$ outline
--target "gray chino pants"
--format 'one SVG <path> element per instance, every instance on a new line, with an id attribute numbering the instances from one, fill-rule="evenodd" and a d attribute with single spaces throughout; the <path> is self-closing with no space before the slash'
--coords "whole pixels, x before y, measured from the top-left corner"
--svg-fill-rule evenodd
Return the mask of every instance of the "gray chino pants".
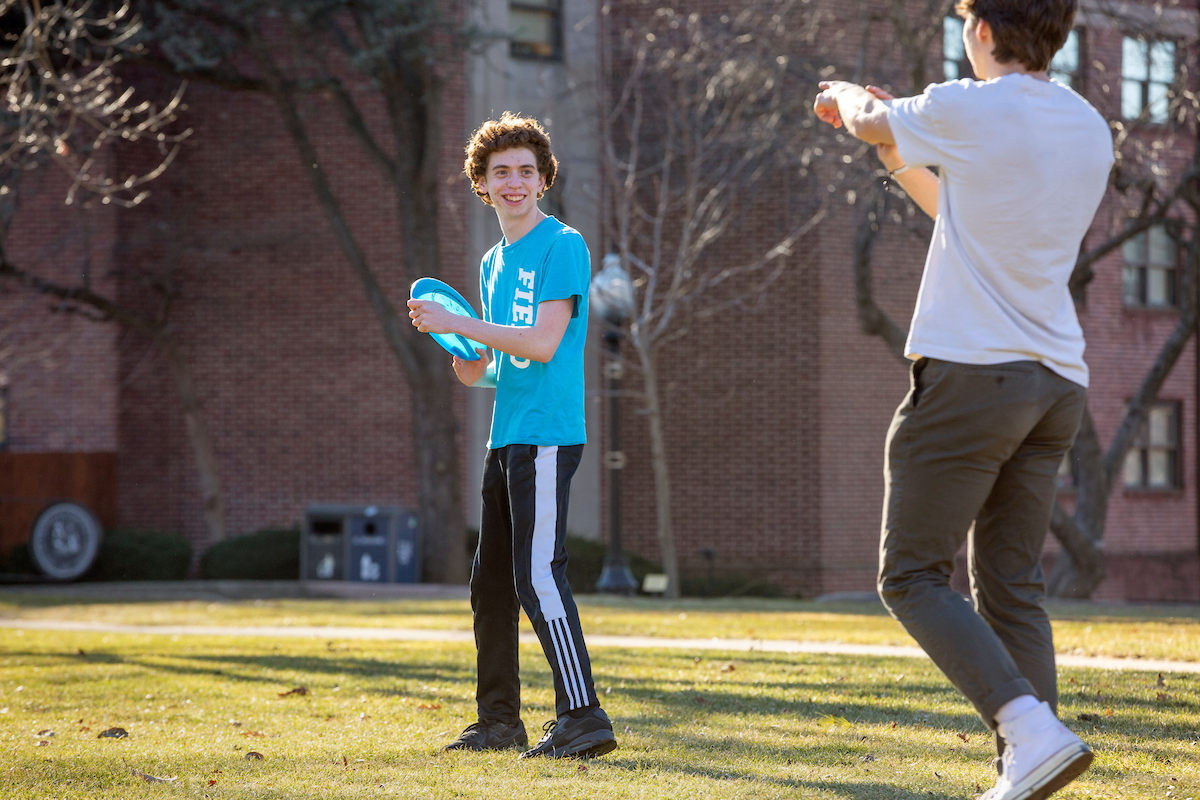
<path id="1" fill-rule="evenodd" d="M 994 715 L 1001 706 L 1020 695 L 1033 694 L 1054 708 L 1058 699 L 1051 626 L 1042 605 L 1045 578 L 1039 562 L 1055 499 L 1057 470 L 1079 427 L 1087 391 L 1038 363 L 1026 360 L 982 367 L 923 358 L 912 365 L 912 388 L 895 414 L 888 432 L 885 463 L 885 497 L 878 588 L 885 605 L 958 689 L 970 700 L 990 728 L 996 729 Z M 973 606 L 950 586 L 955 554 L 967 538 Z"/>

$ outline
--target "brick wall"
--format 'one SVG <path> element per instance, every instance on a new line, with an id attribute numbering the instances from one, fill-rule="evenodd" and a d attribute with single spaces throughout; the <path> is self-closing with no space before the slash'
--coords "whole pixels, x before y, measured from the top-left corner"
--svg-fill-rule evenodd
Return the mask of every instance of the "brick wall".
<path id="1" fill-rule="evenodd" d="M 8 284 L 0 288 L 0 383 L 8 381 L 9 449 L 18 452 L 96 452 L 116 450 L 118 389 L 116 375 L 117 330 L 111 325 L 93 322 L 75 315 L 50 312 L 55 302 Z M 19 209 L 11 227 L 6 254 L 13 264 L 61 284 L 76 284 L 86 270 L 98 292 L 113 290 L 111 275 L 115 209 L 95 203 L 64 206 L 71 181 L 50 164 L 24 174 L 17 186 Z"/>
<path id="2" fill-rule="evenodd" d="M 192 140 L 144 206 L 120 216 L 123 257 L 147 268 L 174 259 L 185 290 L 171 317 L 205 404 L 205 417 L 215 445 L 231 533 L 298 524 L 306 505 L 317 502 L 416 504 L 407 384 L 360 284 L 332 234 L 273 103 L 255 94 L 231 94 L 193 83 L 188 98 Z M 197 480 L 175 390 L 160 354 L 143 339 L 121 341 L 121 524 L 181 531 L 201 545 L 203 527 Z M 303 106 L 325 169 L 358 241 L 393 304 L 404 314 L 409 282 L 402 267 L 395 195 L 346 132 L 333 108 L 312 99 Z M 460 74 L 448 81 L 443 152 L 443 202 L 441 256 L 446 279 L 461 284 L 464 273 L 463 226 L 455 220 L 466 190 L 455 182 L 463 133 L 463 90 Z M 140 302 L 137 283 L 122 286 L 127 302 Z M 464 414 L 461 391 L 454 400 Z"/>

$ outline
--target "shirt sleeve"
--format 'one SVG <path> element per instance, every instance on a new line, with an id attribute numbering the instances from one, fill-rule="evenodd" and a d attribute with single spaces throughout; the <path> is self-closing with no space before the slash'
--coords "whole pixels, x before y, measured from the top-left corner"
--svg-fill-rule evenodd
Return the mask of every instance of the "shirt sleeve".
<path id="1" fill-rule="evenodd" d="M 956 160 L 955 152 L 962 144 L 956 136 L 958 118 L 965 109 L 960 101 L 970 81 L 963 81 L 929 85 L 921 95 L 888 101 L 888 120 L 900 157 L 910 167 L 944 166 L 950 161 Z"/>
<path id="2" fill-rule="evenodd" d="M 549 249 L 546 262 L 545 277 L 538 287 L 537 303 L 555 300 L 574 299 L 572 318 L 578 317 L 581 305 L 580 300 L 586 295 L 590 273 L 590 258 L 586 244 L 581 235 L 573 231 L 559 236 Z"/>

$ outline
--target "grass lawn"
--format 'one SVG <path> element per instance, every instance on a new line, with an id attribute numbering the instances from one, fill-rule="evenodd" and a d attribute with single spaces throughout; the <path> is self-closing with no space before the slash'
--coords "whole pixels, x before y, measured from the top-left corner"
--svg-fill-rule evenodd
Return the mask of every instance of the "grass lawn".
<path id="1" fill-rule="evenodd" d="M 62 633 L 0 629 L 0 738 L 10 754 L 0 769 L 0 798 L 459 798 L 775 798 L 971 798 L 993 781 L 991 735 L 931 664 L 923 660 L 774 654 L 598 649 L 593 653 L 596 683 L 622 746 L 610 756 L 589 762 L 517 761 L 514 753 L 438 755 L 437 750 L 473 718 L 474 649 L 454 644 Z M 1061 714 L 1098 752 L 1094 769 L 1057 796 L 1065 798 L 1200 798 L 1200 675 L 1156 674 L 1063 669 Z M 810 605 L 588 602 L 583 605 L 585 631 L 681 636 L 743 636 L 786 632 L 790 614 L 800 622 L 785 638 L 838 638 L 844 641 L 892 642 L 888 619 L 869 609 L 823 612 Z M 5 616 L 89 617 L 124 622 L 282 623 L 285 614 L 296 624 L 382 624 L 415 627 L 421 618 L 447 623 L 463 617 L 463 603 L 281 603 L 132 605 L 30 605 L 9 595 L 0 611 Z M 1192 639 L 1171 656 L 1195 647 L 1195 616 L 1126 617 L 1120 608 L 1091 616 L 1074 606 L 1069 623 L 1131 639 L 1143 625 L 1169 639 Z M 522 648 L 526 724 L 533 739 L 553 712 L 549 672 L 537 647 Z M 127 730 L 127 738 L 97 738 L 113 725 Z M 170 780 L 150 783 L 133 771 Z M 282 695 L 302 685 L 308 692 Z"/>
<path id="2" fill-rule="evenodd" d="M 912 640 L 878 603 L 823 603 L 811 601 L 750 599 L 665 601 L 591 596 L 578 597 L 584 633 L 695 638 L 740 638 L 789 639 L 866 644 L 912 645 Z M 355 626 L 471 630 L 470 610 L 466 600 L 397 600 L 374 602 L 327 600 L 269 600 L 217 602 L 93 603 L 0 592 L 0 618 L 64 619 L 136 624 Z M 1200 661 L 1200 606 L 1125 606 L 1070 603 L 1050 603 L 1058 652 L 1085 655 Z"/>

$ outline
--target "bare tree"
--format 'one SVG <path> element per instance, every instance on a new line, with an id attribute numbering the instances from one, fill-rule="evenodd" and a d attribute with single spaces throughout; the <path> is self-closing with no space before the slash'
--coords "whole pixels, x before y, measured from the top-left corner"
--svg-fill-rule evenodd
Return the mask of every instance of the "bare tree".
<path id="1" fill-rule="evenodd" d="M 185 84 L 161 107 L 149 101 L 135 102 L 133 87 L 124 86 L 116 69 L 127 54 L 140 48 L 134 41 L 143 27 L 128 3 L 111 6 L 86 0 L 0 0 L 0 28 L 7 44 L 0 65 L 0 88 L 4 96 L 4 123 L 0 131 L 0 163 L 17 170 L 31 168 L 49 160 L 68 174 L 73 182 L 65 200 L 69 205 L 81 188 L 105 202 L 133 206 L 146 197 L 145 184 L 161 175 L 172 161 L 187 133 L 170 133 L 169 128 L 176 120 Z M 112 144 L 122 141 L 135 142 L 144 139 L 156 142 L 163 151 L 160 162 L 142 174 L 110 175 L 107 168 Z"/>
<path id="2" fill-rule="evenodd" d="M 1154 227 L 1161 227 L 1180 250 L 1179 319 L 1145 374 L 1108 446 L 1103 446 L 1088 408 L 1071 455 L 1076 485 L 1073 513 L 1056 505 L 1050 529 L 1064 547 L 1047 581 L 1052 596 L 1083 598 L 1090 596 L 1107 574 L 1101 548 L 1111 494 L 1127 456 L 1142 429 L 1162 387 L 1197 327 L 1197 289 L 1200 272 L 1200 145 L 1183 165 L 1171 164 L 1179 144 L 1195 138 L 1199 108 L 1193 72 L 1198 32 L 1193 31 L 1173 43 L 1182 55 L 1169 99 L 1161 108 L 1143 110 L 1139 119 L 1112 119 L 1117 157 L 1099 227 L 1102 241 L 1084 243 L 1070 281 L 1071 292 L 1081 303 L 1096 266 L 1107 256 Z M 860 328 L 866 333 L 879 336 L 902 362 L 905 333 L 877 303 L 872 290 L 871 259 L 877 237 L 888 227 L 904 229 L 926 241 L 931 226 L 902 191 L 888 186 L 883 170 L 869 166 L 860 179 L 868 184 L 855 242 L 854 276 Z M 876 21 L 889 24 L 900 44 L 901 75 L 890 74 L 884 65 L 873 82 L 892 85 L 900 95 L 922 91 L 930 47 L 937 37 L 952 3 L 935 0 L 915 15 L 898 0 L 885 11 L 862 21 L 867 31 Z M 1157 39 L 1162 10 L 1129 8 L 1125 4 L 1101 3 L 1099 10 L 1128 35 Z M 857 73 L 862 74 L 868 36 L 865 32 Z"/>
<path id="3" fill-rule="evenodd" d="M 806 95 L 793 89 L 799 73 L 815 87 L 815 70 L 793 63 L 784 55 L 800 36 L 788 25 L 808 20 L 789 2 L 780 2 L 725 15 L 682 14 L 667 8 L 647 11 L 648 18 L 616 32 L 608 54 L 612 95 L 604 122 L 604 165 L 610 188 L 607 215 L 608 238 L 634 279 L 637 295 L 628 335 L 640 368 L 655 487 L 657 534 L 670 596 L 677 597 L 681 586 L 672 523 L 670 474 L 664 429 L 670 412 L 660 382 L 659 363 L 664 347 L 688 335 L 696 322 L 734 305 L 752 305 L 793 261 L 793 247 L 824 217 L 826 192 L 806 163 L 802 168 L 791 140 L 799 106 L 790 99 Z M 722 246 L 750 217 L 758 201 L 754 192 L 776 179 L 785 165 L 807 182 L 809 205 L 793 216 L 777 238 L 755 243 L 749 251 L 722 252 Z"/>
<path id="4" fill-rule="evenodd" d="M 185 425 L 201 485 L 206 529 L 210 541 L 224 540 L 226 532 L 224 501 L 212 441 L 204 420 L 202 403 L 185 356 L 169 327 L 170 310 L 179 298 L 181 285 L 172 260 L 157 272 L 123 271 L 118 277 L 146 285 L 159 299 L 149 312 L 132 307 L 98 289 L 93 281 L 87 230 L 81 222 L 77 232 L 84 242 L 78 282 L 65 283 L 45 277 L 35 265 L 14 263 L 8 247 L 19 207 L 21 176 L 49 162 L 65 172 L 71 181 L 65 200 L 68 205 L 79 199 L 129 207 L 140 204 L 148 195 L 145 185 L 165 172 L 189 131 L 174 131 L 184 88 L 183 84 L 161 106 L 147 100 L 135 100 L 133 88 L 124 85 L 117 69 L 126 56 L 140 49 L 141 22 L 127 4 L 98 4 L 87 0 L 69 1 L 10 0 L 0 4 L 0 26 L 7 45 L 0 72 L 5 101 L 0 120 L 0 277 L 53 300 L 51 311 L 74 314 L 99 322 L 114 322 L 148 337 L 165 357 L 183 406 Z M 154 142 L 159 155 L 145 171 L 112 174 L 114 145 L 143 141 Z"/>
<path id="5" fill-rule="evenodd" d="M 258 92 L 271 99 L 279 112 L 316 199 L 351 269 L 358 277 L 386 341 L 405 374 L 412 397 L 412 437 L 426 574 L 433 580 L 462 583 L 466 578 L 464 513 L 461 502 L 462 474 L 459 455 L 459 425 L 454 413 L 453 378 L 444 353 L 428 337 L 415 331 L 381 285 L 377 270 L 350 223 L 341 199 L 334 190 L 305 111 L 319 103 L 341 118 L 349 135 L 386 183 L 397 211 L 396 237 L 402 244 L 402 268 L 409 281 L 443 272 L 439 227 L 443 131 L 448 70 L 460 63 L 475 35 L 465 27 L 460 6 L 425 0 L 163 0 L 147 5 L 154 47 L 147 61 L 229 90 Z"/>

